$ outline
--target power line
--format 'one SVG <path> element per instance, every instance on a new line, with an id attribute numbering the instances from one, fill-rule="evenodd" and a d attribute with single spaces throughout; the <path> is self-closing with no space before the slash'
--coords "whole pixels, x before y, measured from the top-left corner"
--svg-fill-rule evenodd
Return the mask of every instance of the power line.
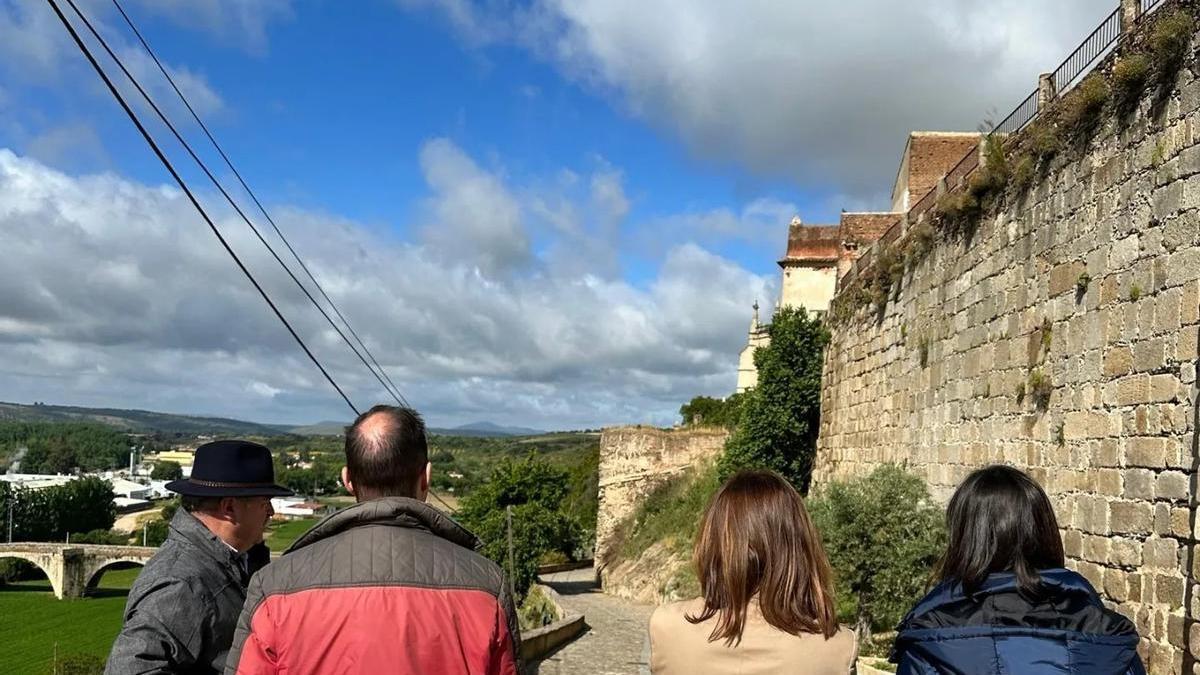
<path id="1" fill-rule="evenodd" d="M 111 0 L 126 23 L 158 68 L 232 173 L 271 226 L 274 231 L 328 304 L 369 358 L 379 372 L 391 387 L 388 392 L 405 405 L 409 405 L 386 371 L 370 351 L 355 330 L 294 249 L 287 238 L 242 176 L 174 80 L 171 75 L 118 0 Z"/>
<path id="2" fill-rule="evenodd" d="M 56 0 L 46 0 L 82 52 L 157 157 L 199 213 L 223 247 L 308 357 L 356 415 L 359 411 L 302 339 L 233 249 L 175 168 L 91 52 L 70 22 L 63 13 Z M 83 17 L 72 0 L 68 0 L 75 12 Z"/>
<path id="3" fill-rule="evenodd" d="M 217 189 L 278 263 L 309 300 L 387 392 L 400 403 L 402 398 L 388 386 L 330 317 L 263 236 L 192 148 L 124 64 L 77 6 L 74 0 L 66 0 L 94 37 L 129 80 L 140 94 Z"/>

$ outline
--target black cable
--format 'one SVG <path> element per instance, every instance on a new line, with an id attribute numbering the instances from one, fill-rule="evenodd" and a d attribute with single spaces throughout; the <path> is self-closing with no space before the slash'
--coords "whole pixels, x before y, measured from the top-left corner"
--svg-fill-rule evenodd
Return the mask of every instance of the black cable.
<path id="1" fill-rule="evenodd" d="M 217 239 L 305 353 L 357 416 L 359 411 L 298 334 L 235 252 L 174 167 L 100 65 L 64 14 L 55 0 L 47 1 L 84 55 L 160 161 L 205 221 Z"/>
<path id="2" fill-rule="evenodd" d="M 161 120 L 227 201 L 298 287 L 383 387 L 399 404 L 401 400 L 367 362 L 332 319 L 295 275 L 237 204 L 192 148 L 111 48 L 78 7 L 74 0 L 66 0 L 69 5 L 99 43 Z"/>
<path id="3" fill-rule="evenodd" d="M 232 173 L 266 219 L 285 246 L 350 333 L 391 387 L 388 392 L 405 405 L 409 405 L 397 387 L 354 329 L 294 249 L 286 237 L 249 186 L 174 80 L 118 0 L 111 0 L 128 26 L 159 69 Z"/>

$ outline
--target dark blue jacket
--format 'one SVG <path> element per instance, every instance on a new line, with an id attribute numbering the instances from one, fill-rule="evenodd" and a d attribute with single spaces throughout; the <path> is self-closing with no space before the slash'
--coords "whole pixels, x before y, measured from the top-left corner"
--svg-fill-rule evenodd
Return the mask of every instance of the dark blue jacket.
<path id="1" fill-rule="evenodd" d="M 943 583 L 931 591 L 902 621 L 890 660 L 898 665 L 897 675 L 969 674 L 974 675 L 1038 675 L 1042 674 L 1101 675 L 1144 675 L 1145 671 L 1136 651 L 1139 640 L 1135 627 L 1127 618 L 1104 607 L 1093 587 L 1081 576 L 1067 569 L 1042 571 L 1043 589 L 1039 599 L 1029 599 L 1018 593 L 1014 574 L 992 574 L 978 592 L 967 598 L 959 584 Z"/>

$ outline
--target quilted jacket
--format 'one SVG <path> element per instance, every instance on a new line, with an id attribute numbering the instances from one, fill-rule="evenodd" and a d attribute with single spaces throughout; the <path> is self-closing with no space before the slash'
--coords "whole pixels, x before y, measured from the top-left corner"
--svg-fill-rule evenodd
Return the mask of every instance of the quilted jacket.
<path id="1" fill-rule="evenodd" d="M 245 567 L 233 551 L 191 514 L 180 508 L 171 520 L 167 540 L 139 574 L 128 595 L 123 627 L 114 644 L 107 662 L 106 675 L 146 675 L 167 673 L 178 674 L 217 675 L 223 672 L 238 617 L 244 603 L 249 575 L 264 565 L 271 553 L 261 544 L 251 550 Z"/>
<path id="2" fill-rule="evenodd" d="M 513 602 L 500 567 L 477 553 L 478 538 L 422 501 L 392 496 L 363 502 L 326 517 L 298 540 L 283 556 L 253 576 L 225 670 L 228 675 L 417 673 L 515 675 L 519 672 L 519 631 Z"/>
<path id="3" fill-rule="evenodd" d="M 1063 569 L 1041 571 L 1042 591 L 1038 598 L 1028 598 L 1020 594 L 1013 574 L 993 574 L 972 596 L 966 596 L 958 584 L 942 584 L 929 593 L 902 621 L 891 658 L 898 665 L 897 675 L 931 675 L 945 673 L 969 673 L 973 675 L 1041 674 L 1078 675 L 1144 675 L 1145 671 L 1136 651 L 1140 639 L 1133 624 L 1125 617 L 1104 607 L 1092 586 L 1079 574 Z"/>

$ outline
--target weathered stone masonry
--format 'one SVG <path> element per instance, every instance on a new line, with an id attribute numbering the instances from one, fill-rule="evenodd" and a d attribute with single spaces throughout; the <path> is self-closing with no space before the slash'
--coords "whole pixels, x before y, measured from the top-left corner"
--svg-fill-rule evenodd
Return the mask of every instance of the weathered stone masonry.
<path id="1" fill-rule="evenodd" d="M 1157 119 L 1151 119 L 1145 104 L 1127 126 L 1110 120 L 1079 159 L 1059 161 L 1023 201 L 985 219 L 971 241 L 942 242 L 904 278 L 902 286 L 880 315 L 873 306 L 863 308 L 847 323 L 835 326 L 826 361 L 816 483 L 863 473 L 884 462 L 902 463 L 926 479 L 937 498 L 945 501 L 965 474 L 980 466 L 1000 461 L 1026 469 L 1046 487 L 1055 505 L 1071 567 L 1085 575 L 1117 609 L 1134 619 L 1143 638 L 1142 651 L 1151 673 L 1200 672 L 1190 654 L 1200 655 L 1199 561 L 1194 562 L 1198 331 L 1200 327 L 1200 82 L 1185 67 L 1176 92 Z M 1040 410 L 1030 386 L 1033 372 L 1043 373 L 1053 386 L 1045 410 Z"/>
<path id="2" fill-rule="evenodd" d="M 621 521 L 633 515 L 638 505 L 655 488 L 669 479 L 719 456 L 729 435 L 727 430 L 719 428 L 694 428 L 669 430 L 640 426 L 606 428 L 600 438 L 599 499 L 595 552 L 595 559 L 602 565 L 609 560 L 616 528 Z"/>

